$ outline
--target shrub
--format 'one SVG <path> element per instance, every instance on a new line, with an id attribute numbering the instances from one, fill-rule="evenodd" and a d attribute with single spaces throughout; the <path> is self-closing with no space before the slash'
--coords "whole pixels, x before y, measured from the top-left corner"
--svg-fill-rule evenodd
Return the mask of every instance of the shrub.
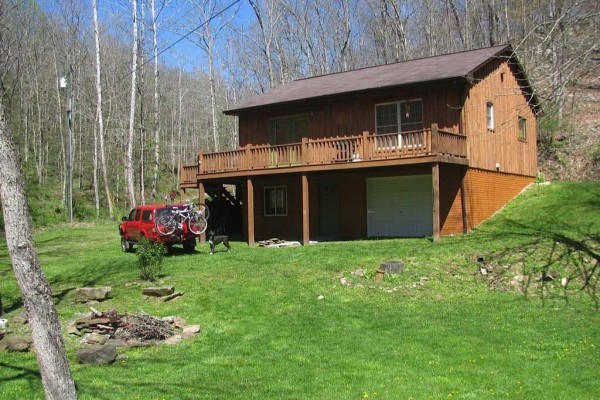
<path id="1" fill-rule="evenodd" d="M 164 256 L 167 252 L 166 248 L 163 243 L 150 241 L 144 238 L 139 241 L 136 251 L 136 254 L 138 258 L 138 264 L 140 268 L 140 278 L 144 280 L 154 281 L 160 273 L 162 269 L 162 264 Z"/>

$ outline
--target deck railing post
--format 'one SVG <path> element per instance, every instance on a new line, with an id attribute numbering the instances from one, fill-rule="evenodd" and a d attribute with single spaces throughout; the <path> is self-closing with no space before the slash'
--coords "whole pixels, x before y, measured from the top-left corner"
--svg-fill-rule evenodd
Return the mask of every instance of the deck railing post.
<path id="1" fill-rule="evenodd" d="M 309 158 L 309 142 L 308 138 L 304 137 L 302 137 L 301 144 L 301 161 L 303 165 L 305 165 L 309 164 L 310 159 Z"/>
<path id="2" fill-rule="evenodd" d="M 439 131 L 438 124 L 434 122 L 431 126 L 431 153 L 436 154 L 439 150 L 439 143 L 438 143 L 440 139 L 439 136 Z"/>
<path id="3" fill-rule="evenodd" d="M 199 174 L 203 174 L 204 170 L 203 165 L 203 158 L 204 154 L 203 150 L 199 150 L 198 155 L 198 162 L 197 173 Z"/>
<path id="4" fill-rule="evenodd" d="M 241 163 L 241 164 L 246 166 L 247 169 L 253 169 L 252 158 L 251 144 L 247 144 L 245 147 L 245 162 Z"/>
<path id="5" fill-rule="evenodd" d="M 369 147 L 369 132 L 367 131 L 363 131 L 362 134 L 362 139 L 361 137 L 362 144 L 358 147 L 363 147 L 359 150 L 360 154 L 360 155 L 363 160 L 371 159 L 372 157 L 371 149 Z"/>

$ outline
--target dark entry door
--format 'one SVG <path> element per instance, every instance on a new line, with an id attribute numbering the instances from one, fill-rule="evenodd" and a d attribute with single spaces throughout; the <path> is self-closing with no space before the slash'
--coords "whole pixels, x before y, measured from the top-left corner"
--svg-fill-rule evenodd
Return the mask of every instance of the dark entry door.
<path id="1" fill-rule="evenodd" d="M 339 187 L 337 181 L 322 181 L 319 185 L 319 238 L 322 240 L 333 240 L 339 238 L 340 230 L 340 202 Z"/>

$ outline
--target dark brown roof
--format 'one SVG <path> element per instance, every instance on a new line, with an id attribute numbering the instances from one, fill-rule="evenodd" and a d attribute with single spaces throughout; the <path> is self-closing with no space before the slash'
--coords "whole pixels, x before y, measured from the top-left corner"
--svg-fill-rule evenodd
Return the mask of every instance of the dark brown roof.
<path id="1" fill-rule="evenodd" d="M 437 56 L 366 68 L 293 81 L 257 96 L 224 112 L 236 116 L 240 111 L 279 103 L 285 103 L 346 93 L 425 82 L 467 77 L 484 64 L 507 51 L 512 58 L 512 51 L 509 45 L 498 46 Z"/>

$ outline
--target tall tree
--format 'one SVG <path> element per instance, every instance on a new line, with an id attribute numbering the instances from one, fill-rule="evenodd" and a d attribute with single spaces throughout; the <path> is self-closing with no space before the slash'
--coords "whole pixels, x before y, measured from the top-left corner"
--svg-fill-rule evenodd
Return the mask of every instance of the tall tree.
<path id="1" fill-rule="evenodd" d="M 58 316 L 53 302 L 49 285 L 41 266 L 33 239 L 31 221 L 27 205 L 24 188 L 24 178 L 21 173 L 18 153 L 4 116 L 4 109 L 0 99 L 0 199 L 3 211 L 7 245 L 13 265 L 13 270 L 22 295 L 24 305 L 27 312 L 43 384 L 47 399 L 56 400 L 65 400 L 76 399 L 75 387 L 67 359 Z"/>
<path id="2" fill-rule="evenodd" d="M 125 161 L 127 188 L 128 199 L 130 208 L 136 207 L 136 200 L 134 176 L 133 156 L 134 144 L 135 121 L 136 101 L 137 64 L 138 52 L 139 45 L 138 40 L 137 11 L 137 0 L 131 0 L 132 10 L 132 44 L 131 77 L 130 100 L 129 127 L 127 141 L 127 149 Z"/>
<path id="3" fill-rule="evenodd" d="M 108 175 L 106 156 L 104 137 L 104 124 L 102 98 L 101 72 L 100 51 L 100 38 L 98 18 L 97 0 L 92 0 L 94 27 L 95 51 L 95 57 L 96 71 L 95 80 L 97 104 L 96 111 L 96 119 L 98 130 L 97 135 L 99 146 L 100 157 L 102 174 L 107 204 L 110 218 L 114 218 L 113 204 Z M 95 184 L 95 192 L 98 193 L 98 186 L 96 181 Z M 94 167 L 94 174 L 96 174 L 96 167 Z"/>
<path id="4" fill-rule="evenodd" d="M 275 78 L 275 72 L 273 62 L 273 44 L 276 39 L 277 33 L 281 19 L 279 10 L 275 0 L 264 0 L 261 7 L 261 0 L 248 0 L 252 8 L 258 24 L 260 32 L 260 42 L 256 41 L 258 45 L 266 63 L 269 81 L 269 86 L 267 89 L 273 88 L 278 83 Z"/>
<path id="5" fill-rule="evenodd" d="M 159 89 L 159 63 L 158 40 L 158 17 L 161 11 L 156 9 L 156 0 L 150 0 L 151 17 L 152 21 L 153 49 L 154 77 L 154 116 L 153 120 L 154 142 L 154 163 L 151 184 L 151 197 L 153 200 L 157 200 L 157 189 L 160 166 L 160 111 L 159 106 L 160 106 L 158 93 Z M 165 4 L 163 1 L 163 7 Z"/>

